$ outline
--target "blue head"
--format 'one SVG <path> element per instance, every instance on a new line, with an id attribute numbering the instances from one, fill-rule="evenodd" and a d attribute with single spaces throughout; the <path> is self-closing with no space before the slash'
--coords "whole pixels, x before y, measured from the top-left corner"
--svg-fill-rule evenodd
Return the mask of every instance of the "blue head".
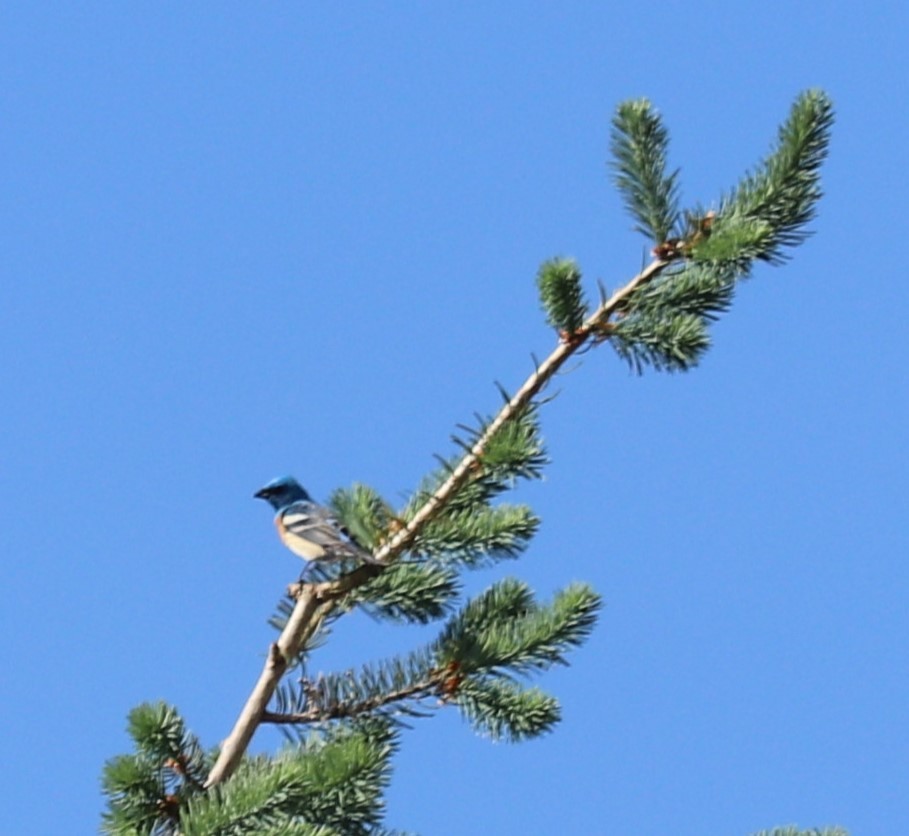
<path id="1" fill-rule="evenodd" d="M 298 501 L 311 501 L 311 497 L 293 477 L 286 476 L 273 480 L 254 494 L 255 498 L 265 499 L 274 509 L 278 510 Z"/>

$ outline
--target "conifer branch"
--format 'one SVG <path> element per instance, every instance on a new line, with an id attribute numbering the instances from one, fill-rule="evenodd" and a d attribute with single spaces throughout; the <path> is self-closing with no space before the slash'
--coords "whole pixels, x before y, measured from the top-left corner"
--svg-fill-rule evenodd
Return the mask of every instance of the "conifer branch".
<path id="1" fill-rule="evenodd" d="M 547 315 L 547 320 L 551 326 L 561 333 L 571 335 L 581 326 L 587 311 L 587 306 L 581 286 L 581 273 L 574 261 L 563 259 L 551 259 L 543 263 L 537 275 L 537 283 L 542 306 Z"/>
<path id="2" fill-rule="evenodd" d="M 491 438 L 507 423 L 529 407 L 533 401 L 568 360 L 589 340 L 608 338 L 612 330 L 610 317 L 625 304 L 637 288 L 655 278 L 670 264 L 670 260 L 656 259 L 622 288 L 601 304 L 570 339 L 563 340 L 534 371 L 494 418 L 447 478 L 410 519 L 406 526 L 398 532 L 375 553 L 374 557 L 381 563 L 388 563 L 408 548 L 427 524 L 439 514 L 469 478 L 473 469 L 479 465 L 483 453 Z"/>
<path id="3" fill-rule="evenodd" d="M 312 636 L 328 613 L 329 607 L 317 594 L 317 587 L 302 585 L 297 602 L 279 639 L 270 646 L 263 670 L 232 731 L 223 743 L 219 756 L 205 783 L 206 788 L 217 785 L 229 778 L 239 764 L 281 679 L 288 667 L 297 657 L 306 640 Z"/>
<path id="4" fill-rule="evenodd" d="M 568 360 L 584 348 L 609 340 L 636 369 L 647 363 L 668 370 L 691 368 L 708 345 L 707 323 L 729 306 L 736 279 L 746 274 L 754 258 L 780 261 L 783 248 L 801 243 L 820 194 L 819 167 L 825 156 L 833 108 L 824 94 L 810 91 L 798 99 L 780 132 L 777 150 L 713 212 L 687 214 L 687 228 L 675 239 L 667 236 L 678 222 L 677 173 L 666 173 L 667 135 L 658 115 L 646 101 L 622 105 L 614 125 L 613 149 L 618 161 L 616 180 L 641 231 L 655 240 L 654 260 L 622 288 L 603 300 L 588 318 L 578 270 L 569 262 L 550 262 L 540 277 L 541 298 L 550 323 L 560 331 L 560 342 L 507 401 L 495 417 L 459 444 L 464 454 L 449 462 L 442 459 L 442 469 L 426 491 L 420 491 L 401 517 L 396 517 L 366 488 L 337 498 L 364 521 L 358 534 L 369 542 L 379 566 L 365 565 L 339 576 L 295 586 L 296 604 L 268 658 L 258 681 L 206 782 L 206 788 L 220 784 L 235 771 L 284 673 L 338 607 L 351 605 L 352 594 L 384 572 L 407 551 L 419 552 L 421 540 L 430 544 L 434 521 L 447 514 L 434 529 L 441 540 L 453 510 L 480 508 L 506 484 L 496 474 L 484 480 L 485 460 L 506 427 L 519 425 L 537 404 L 537 397 Z M 523 539 L 516 527 L 506 531 L 512 540 L 492 537 L 475 553 L 519 550 Z M 502 692 L 497 710 L 534 698 Z M 514 478 L 513 462 L 499 472 Z M 464 536 L 463 527 L 451 535 Z M 487 693 L 476 705 L 492 698 Z"/>
<path id="5" fill-rule="evenodd" d="M 211 761 L 203 752 L 195 736 L 186 730 L 183 719 L 173 707 L 161 702 L 139 705 L 129 713 L 128 733 L 137 747 L 134 754 L 115 757 L 105 764 L 102 780 L 103 789 L 110 799 L 109 806 L 103 817 L 102 832 L 112 834 L 145 832 L 165 835 L 177 832 L 185 804 L 204 795 L 203 782 Z"/>
<path id="6" fill-rule="evenodd" d="M 656 278 L 672 261 L 657 258 L 624 286 L 599 305 L 570 339 L 561 341 L 548 357 L 544 359 L 488 425 L 448 477 L 412 516 L 406 524 L 373 554 L 383 565 L 391 563 L 414 543 L 426 526 L 445 509 L 479 464 L 489 442 L 502 427 L 525 411 L 566 362 L 586 343 L 609 339 L 614 328 L 609 320 L 630 298 L 637 289 Z M 333 609 L 352 591 L 366 583 L 382 570 L 381 566 L 364 565 L 336 579 L 316 584 L 298 584 L 295 589 L 297 600 L 293 611 L 278 640 L 271 647 L 264 668 L 233 729 L 223 744 L 219 757 L 206 782 L 206 787 L 212 787 L 228 779 L 237 767 L 257 728 L 263 721 L 267 705 L 287 669 Z"/>
<path id="7" fill-rule="evenodd" d="M 480 732 L 484 732 L 494 740 L 506 739 L 510 741 L 517 741 L 536 736 L 548 731 L 560 720 L 561 712 L 558 700 L 538 688 L 522 688 L 518 683 L 502 678 L 480 680 L 467 679 L 458 692 L 457 703 L 463 716 Z"/>
<path id="8" fill-rule="evenodd" d="M 756 171 L 747 176 L 731 194 L 723 200 L 716 219 L 717 243 L 711 244 L 712 235 L 707 237 L 694 249 L 695 257 L 705 260 L 718 260 L 723 257 L 740 262 L 752 259 L 759 259 L 778 264 L 788 258 L 786 250 L 803 242 L 810 233 L 804 228 L 814 217 L 822 191 L 820 183 L 820 167 L 826 157 L 834 114 L 832 100 L 821 90 L 808 90 L 799 96 L 793 104 L 788 118 L 779 129 L 777 146 Z M 722 254 L 719 243 L 725 228 L 731 230 L 731 240 L 723 247 L 735 255 Z"/>
<path id="9" fill-rule="evenodd" d="M 274 759 L 258 758 L 247 760 L 232 781 L 192 800 L 185 808 L 180 831 L 187 836 L 206 836 L 213 833 L 334 833 L 361 836 L 378 832 L 374 826 L 382 805 L 381 792 L 388 783 L 391 757 L 396 749 L 396 736 L 389 724 L 380 720 L 366 720 L 351 728 L 337 728 L 328 733 L 303 741 L 301 746 L 286 750 Z"/>
<path id="10" fill-rule="evenodd" d="M 558 701 L 537 689 L 528 689 L 514 681 L 515 676 L 524 676 L 566 662 L 565 652 L 583 642 L 593 628 L 601 599 L 585 584 L 571 584 L 546 604 L 538 603 L 526 583 L 506 577 L 466 604 L 460 612 L 453 616 L 434 643 L 403 658 L 395 658 L 341 673 L 321 674 L 314 680 L 303 679 L 294 687 L 282 686 L 277 693 L 277 711 L 263 713 L 263 721 L 281 725 L 301 725 L 356 718 L 375 713 L 386 713 L 392 705 L 398 714 L 425 716 L 415 705 L 434 694 L 438 699 L 437 707 L 454 704 L 478 730 L 515 740 L 545 732 L 559 719 Z"/>
<path id="11" fill-rule="evenodd" d="M 409 655 L 291 685 L 281 682 L 328 634 L 332 622 L 356 605 L 381 618 L 425 624 L 450 612 L 460 591 L 459 571 L 521 554 L 539 525 L 530 507 L 492 502 L 519 479 L 539 478 L 547 459 L 537 420 L 545 388 L 573 356 L 607 341 L 639 372 L 645 365 L 672 371 L 692 368 L 709 345 L 708 325 L 730 307 L 737 282 L 748 274 L 755 259 L 776 263 L 804 239 L 821 193 L 819 176 L 833 118 L 832 104 L 822 91 L 808 91 L 797 99 L 770 155 L 712 210 L 678 211 L 678 172 L 667 172 L 668 135 L 658 114 L 645 99 L 621 105 L 612 127 L 615 180 L 640 231 L 652 238 L 654 261 L 611 297 L 600 284 L 599 307 L 590 315 L 577 264 L 564 258 L 545 261 L 536 278 L 542 307 L 560 342 L 512 396 L 499 385 L 504 404 L 494 417 L 477 416 L 476 427 L 459 426 L 455 453 L 427 476 L 398 513 L 367 485 L 336 491 L 329 502 L 337 517 L 378 562 L 356 566 L 354 560 L 310 565 L 309 581 L 293 584 L 272 623 L 281 634 L 269 648 L 262 672 L 213 765 L 171 707 L 142 705 L 129 716 L 136 754 L 111 759 L 105 767 L 104 790 L 110 800 L 103 827 L 106 833 L 194 834 L 263 832 L 315 836 L 380 834 L 381 798 L 396 740 L 391 715 L 428 716 L 430 696 L 459 709 L 475 729 L 498 739 L 523 740 L 546 732 L 560 719 L 559 701 L 537 688 L 525 687 L 519 679 L 566 661 L 566 653 L 587 639 L 601 601 L 586 584 L 572 584 L 542 606 L 522 581 L 502 579 L 451 615 L 435 642 Z M 320 728 L 277 757 L 244 757 L 255 731 L 262 722 L 285 727 L 319 723 Z"/>
<path id="12" fill-rule="evenodd" d="M 329 705 L 322 705 L 316 698 L 306 710 L 294 712 L 263 712 L 262 722 L 279 725 L 302 725 L 331 720 L 354 718 L 391 705 L 425 697 L 440 691 L 451 674 L 439 668 L 425 678 L 402 687 L 356 701 L 340 702 Z M 303 683 L 304 688 L 316 688 L 319 686 Z"/>
<path id="13" fill-rule="evenodd" d="M 641 232 L 658 245 L 665 241 L 678 220 L 678 170 L 667 175 L 668 133 L 659 114 L 647 99 L 624 101 L 619 107 L 613 120 L 611 149 L 615 160 L 612 166 L 615 172 L 614 180 L 622 194 L 629 212 L 637 221 L 636 230 Z"/>
<path id="14" fill-rule="evenodd" d="M 389 566 L 364 585 L 353 588 L 348 594 L 349 602 L 359 604 L 371 615 L 377 618 L 399 622 L 407 622 L 424 624 L 444 616 L 450 611 L 461 589 L 457 570 L 451 566 L 442 566 L 432 562 L 419 563 L 399 561 Z"/>

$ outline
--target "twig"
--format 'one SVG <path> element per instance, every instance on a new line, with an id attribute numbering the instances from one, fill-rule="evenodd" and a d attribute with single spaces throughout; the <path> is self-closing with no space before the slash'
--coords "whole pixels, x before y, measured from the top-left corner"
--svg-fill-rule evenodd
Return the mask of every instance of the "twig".
<path id="1" fill-rule="evenodd" d="M 286 713 L 264 712 L 261 718 L 262 722 L 274 724 L 305 724 L 335 719 L 355 717 L 389 704 L 410 699 L 422 698 L 439 689 L 450 675 L 445 670 L 438 670 L 430 677 L 397 690 L 352 702 L 341 702 L 327 707 L 315 705 L 302 712 Z"/>

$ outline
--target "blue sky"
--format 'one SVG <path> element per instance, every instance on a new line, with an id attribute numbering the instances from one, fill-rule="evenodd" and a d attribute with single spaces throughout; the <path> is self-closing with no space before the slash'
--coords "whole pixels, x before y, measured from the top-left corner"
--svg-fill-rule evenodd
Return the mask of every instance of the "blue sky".
<path id="1" fill-rule="evenodd" d="M 294 472 L 317 497 L 359 480 L 400 498 L 431 468 L 456 423 L 496 407 L 495 379 L 514 389 L 554 341 L 538 309 L 532 277 L 543 258 L 567 254 L 612 288 L 630 278 L 646 257 L 605 171 L 609 119 L 619 100 L 648 95 L 666 118 L 687 201 L 709 205 L 767 152 L 797 92 L 818 85 L 834 98 L 838 116 L 816 233 L 784 268 L 760 268 L 714 333 L 716 347 L 690 375 L 633 377 L 606 346 L 558 382 L 562 393 L 543 413 L 552 462 L 545 481 L 520 491 L 545 522 L 522 561 L 470 577 L 469 591 L 515 573 L 545 597 L 575 578 L 590 581 L 607 601 L 598 629 L 587 645 L 540 683 L 563 700 L 564 722 L 551 737 L 516 747 L 477 738 L 451 711 L 406 732 L 388 802 L 388 825 L 429 834 L 615 833 L 746 834 L 777 824 L 842 824 L 861 836 L 909 832 L 907 477 L 906 313 L 909 300 L 904 274 L 907 16 L 904 4 L 636 3 L 253 4 L 237 3 L 11 3 L 0 10 L 2 288 L 0 311 L 0 467 L 3 677 L 5 830 L 22 834 L 93 833 L 102 807 L 97 781 L 104 759 L 126 750 L 125 713 L 143 699 L 174 702 L 207 746 L 225 737 L 257 674 L 271 634 L 264 620 L 299 567 L 275 539 L 267 508 L 251 496 L 269 477 Z M 312 668 L 342 668 L 416 644 L 430 634 L 348 619 Z M 273 748 L 278 737 L 262 732 L 255 746 Z"/>

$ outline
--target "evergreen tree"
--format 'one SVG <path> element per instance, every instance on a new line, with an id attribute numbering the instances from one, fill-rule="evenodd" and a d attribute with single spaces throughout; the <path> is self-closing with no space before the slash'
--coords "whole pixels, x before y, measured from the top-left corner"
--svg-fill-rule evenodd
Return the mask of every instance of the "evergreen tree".
<path id="1" fill-rule="evenodd" d="M 314 565 L 307 581 L 292 585 L 271 621 L 281 633 L 269 649 L 263 671 L 229 736 L 218 750 L 206 753 L 171 706 L 144 704 L 130 712 L 129 729 L 136 751 L 107 762 L 102 782 L 108 801 L 102 831 L 112 834 L 244 834 L 383 834 L 383 793 L 400 739 L 402 717 L 424 717 L 449 708 L 458 710 L 475 729 L 497 740 L 520 741 L 551 731 L 561 717 L 558 700 L 528 682 L 583 642 L 594 627 L 601 599 L 587 584 L 571 584 L 548 601 L 539 601 L 523 581 L 506 577 L 469 601 L 461 602 L 461 573 L 521 555 L 540 524 L 530 507 L 500 500 L 518 481 L 539 479 L 548 460 L 539 427 L 545 387 L 569 358 L 607 343 L 635 370 L 685 371 L 696 365 L 709 346 L 709 325 L 731 306 L 736 288 L 757 260 L 778 264 L 804 239 L 821 193 L 818 173 L 826 152 L 834 112 L 828 97 L 816 90 L 797 97 L 769 156 L 709 208 L 680 209 L 678 171 L 667 170 L 668 133 L 658 113 L 646 99 L 622 103 L 612 122 L 613 177 L 638 230 L 649 239 L 654 259 L 626 284 L 610 294 L 601 285 L 595 305 L 587 299 L 579 266 L 567 258 L 545 261 L 536 277 L 545 318 L 559 336 L 556 346 L 513 395 L 501 389 L 503 405 L 495 416 L 479 416 L 452 438 L 454 447 L 398 510 L 365 484 L 334 492 L 330 505 L 358 542 L 373 553 L 379 564 L 340 563 Z M 311 658 L 332 624 L 356 606 L 382 621 L 442 624 L 435 640 L 404 655 L 343 672 L 311 675 Z M 290 743 L 273 757 L 245 755 L 254 732 L 263 723 L 280 725 Z M 797 836 L 797 829 L 768 831 L 758 836 Z M 840 830 L 810 833 L 843 836 Z"/>

